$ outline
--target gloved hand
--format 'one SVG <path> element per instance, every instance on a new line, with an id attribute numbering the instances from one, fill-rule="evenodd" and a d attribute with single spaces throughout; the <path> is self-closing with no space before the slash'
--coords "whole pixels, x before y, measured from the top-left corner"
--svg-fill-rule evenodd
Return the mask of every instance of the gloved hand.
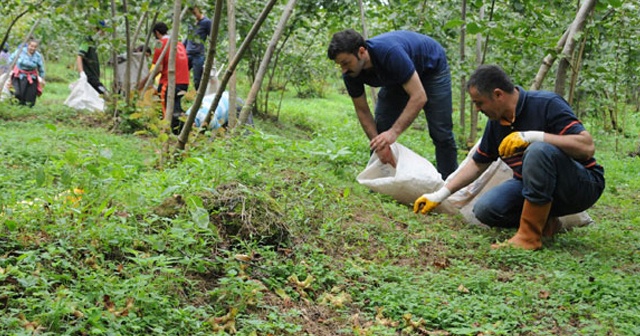
<path id="1" fill-rule="evenodd" d="M 544 132 L 540 131 L 526 131 L 524 132 L 513 132 L 503 139 L 499 147 L 499 153 L 500 157 L 508 157 L 512 156 L 517 153 L 524 151 L 529 144 L 533 142 L 544 142 Z"/>
<path id="2" fill-rule="evenodd" d="M 79 73 L 79 77 L 82 79 L 87 79 L 87 77 L 84 71 L 82 71 Z"/>
<path id="3" fill-rule="evenodd" d="M 437 191 L 432 193 L 424 194 L 417 199 L 414 203 L 414 207 L 413 209 L 414 213 L 422 212 L 420 213 L 425 214 L 430 212 L 443 202 L 445 199 L 451 195 L 450 189 L 443 187 Z"/>

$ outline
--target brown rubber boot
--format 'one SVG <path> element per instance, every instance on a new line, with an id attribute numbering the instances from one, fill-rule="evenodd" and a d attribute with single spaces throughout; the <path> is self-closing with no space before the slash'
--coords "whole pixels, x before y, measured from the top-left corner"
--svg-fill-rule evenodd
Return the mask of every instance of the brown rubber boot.
<path id="1" fill-rule="evenodd" d="M 520 225 L 516 234 L 504 244 L 493 244 L 491 248 L 501 248 L 507 246 L 511 246 L 528 250 L 536 250 L 542 247 L 541 237 L 549 216 L 552 204 L 551 202 L 540 205 L 530 202 L 525 199 L 520 221 Z"/>

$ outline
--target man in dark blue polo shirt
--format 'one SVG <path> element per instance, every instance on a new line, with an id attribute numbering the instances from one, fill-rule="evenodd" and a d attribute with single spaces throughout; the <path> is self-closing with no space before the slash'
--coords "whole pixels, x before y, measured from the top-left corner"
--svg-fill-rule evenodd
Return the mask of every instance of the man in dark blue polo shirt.
<path id="1" fill-rule="evenodd" d="M 188 38 L 182 43 L 185 45 L 188 59 L 189 70 L 193 70 L 193 78 L 195 90 L 198 90 L 203 73 L 205 58 L 205 43 L 210 33 L 212 24 L 209 18 L 206 17 L 197 6 L 194 6 L 189 8 L 196 20 L 195 26 L 190 23 L 188 30 Z"/>
<path id="2" fill-rule="evenodd" d="M 445 52 L 440 44 L 428 36 L 408 31 L 396 31 L 383 34 L 365 41 L 361 35 L 351 28 L 334 34 L 328 48 L 328 57 L 341 67 L 344 82 L 364 131 L 370 140 L 370 149 L 376 152 L 382 162 L 396 165 L 389 146 L 406 130 L 419 114 L 420 110 L 424 110 L 427 119 L 430 136 L 435 146 L 436 158 L 436 167 L 444 179 L 457 168 L 457 149 L 453 133 L 452 112 L 451 78 Z M 375 109 L 375 118 L 369 108 L 365 92 L 365 84 L 374 87 L 381 87 Z"/>
<path id="3" fill-rule="evenodd" d="M 525 91 L 522 87 L 514 86 L 510 79 L 502 69 L 494 65 L 486 65 L 478 68 L 470 78 L 466 86 L 476 108 L 489 118 L 477 151 L 469 162 L 462 166 L 443 188 L 433 193 L 423 195 L 414 202 L 414 212 L 428 213 L 450 195 L 478 178 L 492 162 L 500 158 L 513 169 L 513 178 L 493 188 L 480 197 L 474 207 L 473 211 L 478 220 L 490 226 L 519 228 L 516 235 L 503 244 L 493 244 L 493 248 L 512 246 L 532 250 L 542 248 L 541 237 L 551 235 L 557 231 L 558 221 L 548 219 L 584 211 L 589 208 L 598 200 L 605 187 L 604 170 L 594 159 L 595 147 L 592 137 L 577 118 L 568 104 L 561 96 L 550 92 L 536 91 Z"/>

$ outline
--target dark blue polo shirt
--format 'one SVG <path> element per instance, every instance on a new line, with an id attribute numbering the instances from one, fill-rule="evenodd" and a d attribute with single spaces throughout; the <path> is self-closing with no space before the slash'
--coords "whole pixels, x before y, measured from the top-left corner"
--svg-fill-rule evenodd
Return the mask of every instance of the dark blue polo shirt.
<path id="1" fill-rule="evenodd" d="M 554 93 L 545 91 L 526 91 L 520 86 L 516 87 L 520 93 L 516 108 L 515 122 L 508 126 L 501 125 L 500 121 L 489 120 L 486 125 L 483 136 L 477 151 L 473 155 L 473 160 L 479 163 L 490 163 L 499 158 L 498 149 L 501 142 L 506 136 L 515 131 L 541 131 L 548 133 L 561 135 L 566 134 L 577 134 L 586 130 L 580 121 L 576 117 L 568 103 L 560 96 Z M 522 168 L 522 155 L 517 155 L 503 160 L 513 169 L 514 177 L 521 178 Z M 587 168 L 601 167 L 596 163 L 595 157 L 581 163 Z"/>
<path id="2" fill-rule="evenodd" d="M 422 80 L 431 75 L 437 74 L 448 68 L 445 51 L 441 45 L 429 36 L 409 31 L 394 31 L 379 35 L 370 39 L 365 42 L 373 67 L 373 69 L 363 70 L 359 76 L 354 78 L 343 74 L 343 79 L 348 92 L 351 97 L 360 97 L 365 93 L 364 84 L 375 87 L 398 85 L 400 86 L 409 80 L 415 70 Z"/>
<path id="3" fill-rule="evenodd" d="M 186 48 L 187 55 L 192 56 L 204 55 L 205 49 L 204 44 L 211 30 L 212 21 L 205 16 L 197 22 L 195 27 L 190 24 L 188 31 L 188 39 L 182 42 Z"/>

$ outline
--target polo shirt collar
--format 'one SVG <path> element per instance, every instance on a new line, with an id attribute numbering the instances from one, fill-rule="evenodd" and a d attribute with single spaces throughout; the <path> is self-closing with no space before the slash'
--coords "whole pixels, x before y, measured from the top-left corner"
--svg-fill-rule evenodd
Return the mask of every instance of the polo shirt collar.
<path id="1" fill-rule="evenodd" d="M 527 97 L 527 91 L 526 91 L 520 86 L 516 86 L 516 88 L 519 92 L 519 98 L 516 107 L 515 113 L 515 117 L 514 122 L 518 117 L 521 113 L 523 109 L 525 101 Z"/>

